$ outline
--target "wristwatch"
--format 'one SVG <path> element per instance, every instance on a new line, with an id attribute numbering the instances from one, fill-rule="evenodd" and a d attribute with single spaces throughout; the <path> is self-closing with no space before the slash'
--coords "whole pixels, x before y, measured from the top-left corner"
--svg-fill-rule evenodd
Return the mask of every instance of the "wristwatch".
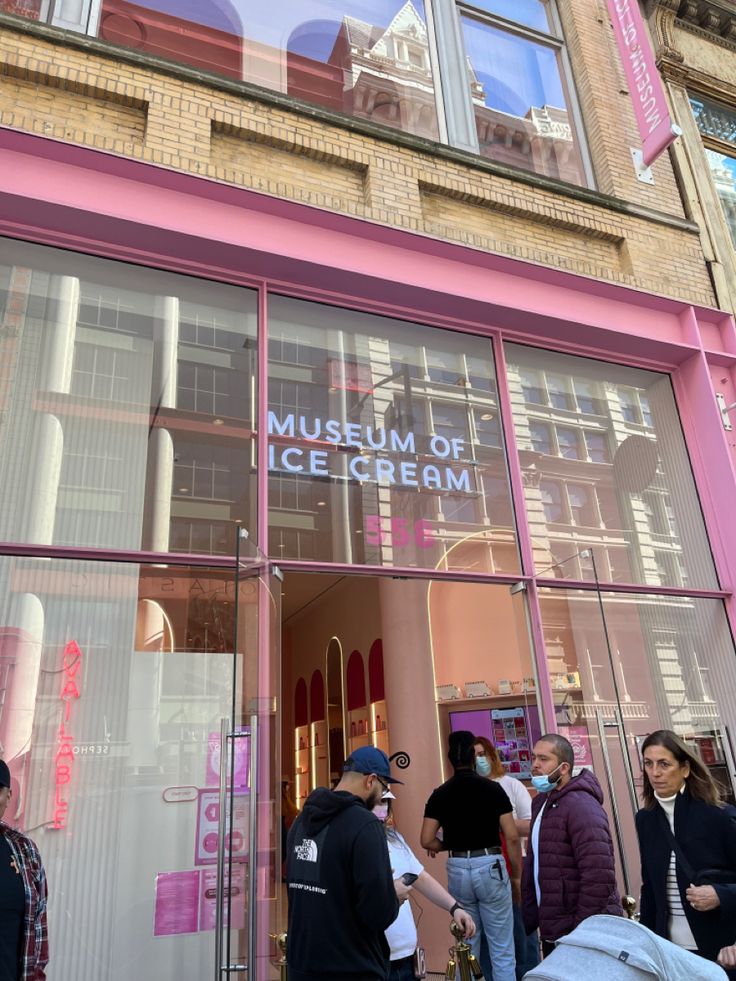
<path id="1" fill-rule="evenodd" d="M 448 912 L 449 912 L 450 916 L 454 916 L 455 912 L 459 909 L 463 909 L 458 902 L 455 902 Z"/>

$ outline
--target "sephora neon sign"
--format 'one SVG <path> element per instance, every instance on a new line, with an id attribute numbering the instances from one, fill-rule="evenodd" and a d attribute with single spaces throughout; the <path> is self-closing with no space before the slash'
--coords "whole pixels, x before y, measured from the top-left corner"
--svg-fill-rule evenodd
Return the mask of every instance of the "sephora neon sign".
<path id="1" fill-rule="evenodd" d="M 66 829 L 69 806 L 69 791 L 75 758 L 74 749 L 74 741 L 71 724 L 73 711 L 72 706 L 81 697 L 76 679 L 82 664 L 82 653 L 76 641 L 71 641 L 65 645 L 63 655 L 62 680 L 60 696 L 62 703 L 62 717 L 57 736 L 57 749 L 54 757 L 55 775 L 54 815 L 51 829 L 60 830 Z"/>

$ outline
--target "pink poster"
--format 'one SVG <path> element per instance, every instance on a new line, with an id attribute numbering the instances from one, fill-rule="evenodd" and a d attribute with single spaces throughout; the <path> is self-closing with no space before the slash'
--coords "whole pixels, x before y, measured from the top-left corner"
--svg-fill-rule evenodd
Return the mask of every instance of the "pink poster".
<path id="1" fill-rule="evenodd" d="M 155 878 L 155 891 L 154 936 L 158 937 L 182 934 L 196 933 L 198 929 L 198 907 L 200 887 L 200 870 L 159 873 Z"/>
<path id="2" fill-rule="evenodd" d="M 216 863 L 219 837 L 220 803 L 219 791 L 214 790 L 200 790 L 198 794 L 198 808 L 194 865 L 207 865 Z M 235 861 L 243 861 L 247 856 L 248 812 L 249 794 L 235 794 L 233 806 L 233 830 L 229 829 L 230 810 L 228 802 L 225 818 L 226 822 L 226 849 Z"/>
<path id="3" fill-rule="evenodd" d="M 564 734 L 572 745 L 575 757 L 575 766 L 579 767 L 592 765 L 593 761 L 590 746 L 589 736 L 587 728 L 583 727 L 569 727 L 565 729 Z"/>
<path id="4" fill-rule="evenodd" d="M 245 734 L 234 738 L 234 747 L 235 761 L 234 770 L 235 774 L 234 787 L 242 789 L 248 789 L 249 765 L 249 735 Z M 217 732 L 209 732 L 208 745 L 206 779 L 207 786 L 215 787 L 220 785 L 221 741 L 221 735 Z M 228 779 L 228 787 L 232 781 Z M 238 732 L 245 732 L 245 730 L 238 730 Z"/>
<path id="5" fill-rule="evenodd" d="M 242 862 L 232 868 L 232 884 L 230 898 L 229 917 L 227 901 L 225 902 L 223 912 L 223 926 L 228 927 L 232 919 L 233 929 L 242 929 L 245 922 L 245 900 L 246 866 Z M 200 930 L 205 931 L 214 929 L 216 924 L 217 872 L 215 868 L 207 868 L 202 870 L 201 876 L 200 899 Z M 225 888 L 227 892 L 228 885 L 226 869 Z"/>

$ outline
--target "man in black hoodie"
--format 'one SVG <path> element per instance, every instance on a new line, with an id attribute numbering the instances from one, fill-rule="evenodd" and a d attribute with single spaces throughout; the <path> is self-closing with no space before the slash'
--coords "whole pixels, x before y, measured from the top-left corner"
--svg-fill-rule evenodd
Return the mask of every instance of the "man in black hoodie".
<path id="1" fill-rule="evenodd" d="M 410 889 L 400 879 L 394 884 L 383 826 L 371 812 L 390 784 L 403 782 L 391 777 L 388 757 L 380 749 L 371 746 L 358 748 L 345 763 L 343 775 L 334 791 L 320 787 L 309 795 L 302 811 L 289 832 L 287 844 L 286 873 L 289 899 L 287 957 L 289 981 L 387 981 L 389 970 L 389 948 L 383 931 L 393 922 Z"/>

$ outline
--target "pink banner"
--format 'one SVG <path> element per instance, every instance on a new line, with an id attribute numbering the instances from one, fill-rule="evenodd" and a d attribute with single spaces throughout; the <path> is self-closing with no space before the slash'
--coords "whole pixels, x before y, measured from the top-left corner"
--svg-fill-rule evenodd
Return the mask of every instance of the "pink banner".
<path id="1" fill-rule="evenodd" d="M 643 163 L 648 167 L 681 133 L 680 128 L 674 124 L 670 116 L 663 87 L 657 71 L 654 55 L 639 8 L 638 0 L 607 0 L 608 6 L 628 83 L 642 143 Z"/>

